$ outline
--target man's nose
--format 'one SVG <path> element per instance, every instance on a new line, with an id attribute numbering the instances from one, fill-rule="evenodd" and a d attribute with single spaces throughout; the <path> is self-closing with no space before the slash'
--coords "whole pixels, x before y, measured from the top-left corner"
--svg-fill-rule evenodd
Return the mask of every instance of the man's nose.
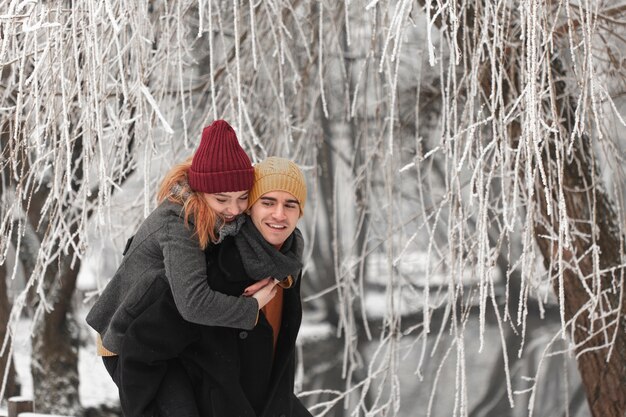
<path id="1" fill-rule="evenodd" d="M 273 217 L 277 220 L 284 220 L 286 217 L 285 213 L 284 208 L 281 204 L 276 204 L 275 209 L 273 212 Z"/>

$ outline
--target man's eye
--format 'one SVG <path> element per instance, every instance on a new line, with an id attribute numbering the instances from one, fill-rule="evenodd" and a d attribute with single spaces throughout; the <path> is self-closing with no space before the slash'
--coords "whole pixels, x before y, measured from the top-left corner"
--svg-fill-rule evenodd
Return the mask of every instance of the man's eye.
<path id="1" fill-rule="evenodd" d="M 298 207 L 294 204 L 286 204 L 285 207 L 291 209 Z"/>

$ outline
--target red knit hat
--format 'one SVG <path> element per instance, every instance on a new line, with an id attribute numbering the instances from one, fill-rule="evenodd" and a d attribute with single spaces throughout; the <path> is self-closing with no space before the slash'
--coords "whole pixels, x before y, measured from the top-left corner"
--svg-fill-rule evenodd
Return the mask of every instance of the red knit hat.
<path id="1" fill-rule="evenodd" d="M 208 193 L 233 192 L 249 190 L 254 182 L 254 170 L 248 156 L 240 145 L 232 127 L 225 120 L 218 120 L 203 129 L 201 142 L 193 157 L 192 164 L 188 172 L 188 179 L 191 190 Z"/>

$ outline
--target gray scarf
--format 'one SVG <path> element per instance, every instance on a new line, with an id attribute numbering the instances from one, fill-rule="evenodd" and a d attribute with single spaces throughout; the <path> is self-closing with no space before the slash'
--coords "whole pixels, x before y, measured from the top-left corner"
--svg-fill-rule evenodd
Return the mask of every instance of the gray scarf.
<path id="1" fill-rule="evenodd" d="M 242 260 L 244 269 L 251 279 L 258 281 L 268 277 L 272 277 L 281 281 L 285 280 L 290 274 L 295 280 L 303 267 L 301 260 L 304 242 L 300 231 L 296 228 L 283 244 L 280 251 L 266 241 L 248 216 L 241 216 L 245 221 L 238 234 L 235 235 L 234 239 Z"/>
<path id="2" fill-rule="evenodd" d="M 192 192 L 188 183 L 186 180 L 182 180 L 174 184 L 170 189 L 170 193 L 172 196 L 181 197 L 182 200 L 185 201 L 190 197 Z"/>
<path id="3" fill-rule="evenodd" d="M 218 223 L 216 226 L 216 230 L 217 236 L 216 240 L 212 241 L 212 244 L 218 244 L 222 242 L 226 236 L 233 236 L 237 234 L 240 230 L 245 222 L 245 216 L 239 216 L 233 221 L 229 222 L 225 222 L 220 218 L 218 219 Z"/>

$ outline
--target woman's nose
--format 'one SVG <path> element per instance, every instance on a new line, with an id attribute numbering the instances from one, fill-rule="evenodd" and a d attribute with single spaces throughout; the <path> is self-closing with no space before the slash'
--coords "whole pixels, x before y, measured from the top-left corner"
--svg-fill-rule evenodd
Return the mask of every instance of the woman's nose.
<path id="1" fill-rule="evenodd" d="M 225 210 L 225 214 L 231 215 L 235 216 L 240 214 L 242 212 L 239 208 L 239 207 L 237 203 L 232 203 L 228 204 Z"/>

